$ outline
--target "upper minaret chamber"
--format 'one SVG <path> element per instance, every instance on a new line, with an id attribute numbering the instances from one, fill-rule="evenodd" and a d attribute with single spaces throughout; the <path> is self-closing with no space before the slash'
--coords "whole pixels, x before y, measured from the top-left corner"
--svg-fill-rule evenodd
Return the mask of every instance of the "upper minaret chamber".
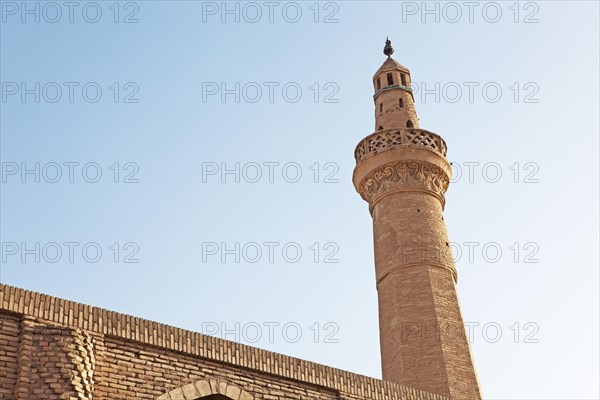
<path id="1" fill-rule="evenodd" d="M 382 369 L 383 379 L 461 400 L 475 400 L 481 398 L 479 387 L 456 291 L 457 274 L 450 248 L 446 226 L 443 217 L 445 198 L 451 175 L 451 168 L 446 156 L 446 144 L 439 135 L 419 128 L 419 123 L 410 86 L 410 71 L 391 58 L 393 49 L 388 39 L 383 53 L 388 57 L 373 77 L 375 96 L 375 132 L 360 141 L 355 150 L 356 165 L 353 176 L 354 186 L 364 200 L 368 202 L 373 221 L 376 281 L 378 296 Z"/>
<path id="2" fill-rule="evenodd" d="M 389 54 L 387 59 L 377 71 L 373 77 L 375 112 L 375 131 L 396 128 L 419 128 L 419 123 L 414 104 L 414 98 L 411 87 L 411 80 L 410 71 L 395 60 L 390 56 L 394 52 L 388 39 L 383 53 Z"/>

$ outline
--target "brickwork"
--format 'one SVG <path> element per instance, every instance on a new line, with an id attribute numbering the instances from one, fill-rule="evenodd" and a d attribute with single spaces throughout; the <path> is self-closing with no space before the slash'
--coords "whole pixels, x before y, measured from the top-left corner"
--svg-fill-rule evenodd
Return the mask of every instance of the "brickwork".
<path id="1" fill-rule="evenodd" d="M 165 400 L 197 400 L 210 395 L 221 394 L 232 400 L 281 400 L 285 399 L 306 400 L 443 400 L 447 398 L 394 383 L 382 381 L 291 357 L 169 326 L 5 285 L 0 285 L 0 392 L 2 400 L 121 400 L 142 399 Z"/>
<path id="2" fill-rule="evenodd" d="M 368 202 L 373 221 L 376 278 L 378 298 L 383 379 L 457 399 L 474 400 L 481 398 L 479 387 L 456 292 L 457 275 L 443 218 L 444 196 L 450 181 L 451 169 L 446 157 L 446 144 L 440 136 L 418 128 L 417 118 L 411 91 L 403 85 L 410 82 L 410 75 L 407 69 L 389 57 L 374 76 L 376 119 L 378 130 L 361 141 L 355 150 L 356 166 L 353 179 L 356 190 Z M 408 118 L 414 123 L 414 128 L 406 127 Z M 399 97 L 403 99 L 403 107 L 397 107 Z M 404 79 L 399 85 L 396 79 Z"/>
<path id="3" fill-rule="evenodd" d="M 15 315 L 0 313 L 0 399 L 9 399 L 14 398 L 16 392 L 16 388 L 18 372 L 19 337 L 20 331 L 20 320 L 19 316 Z"/>

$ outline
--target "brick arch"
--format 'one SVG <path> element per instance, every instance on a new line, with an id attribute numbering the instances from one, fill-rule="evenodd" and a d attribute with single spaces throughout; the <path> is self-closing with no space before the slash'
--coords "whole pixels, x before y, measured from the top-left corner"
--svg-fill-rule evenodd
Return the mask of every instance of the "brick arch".
<path id="1" fill-rule="evenodd" d="M 254 400 L 254 397 L 247 392 L 232 384 L 224 381 L 214 380 L 200 380 L 193 383 L 190 383 L 170 391 L 158 397 L 156 400 L 200 400 L 207 396 L 216 395 L 222 395 L 229 400 Z"/>

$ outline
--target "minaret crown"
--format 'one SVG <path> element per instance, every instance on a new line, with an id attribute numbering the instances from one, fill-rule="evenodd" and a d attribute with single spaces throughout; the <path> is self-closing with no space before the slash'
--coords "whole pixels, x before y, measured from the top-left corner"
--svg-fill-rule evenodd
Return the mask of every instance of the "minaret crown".
<path id="1" fill-rule="evenodd" d="M 376 131 L 382 130 L 402 128 L 419 128 L 418 119 L 414 105 L 414 98 L 412 93 L 410 71 L 395 60 L 391 56 L 394 52 L 391 42 L 388 38 L 383 51 L 387 58 L 375 74 L 373 78 L 375 107 Z"/>

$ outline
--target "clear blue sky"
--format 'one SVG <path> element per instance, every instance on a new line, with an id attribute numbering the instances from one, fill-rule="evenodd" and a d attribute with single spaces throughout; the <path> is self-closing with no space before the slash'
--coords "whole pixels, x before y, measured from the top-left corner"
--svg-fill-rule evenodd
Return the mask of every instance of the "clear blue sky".
<path id="1" fill-rule="evenodd" d="M 458 289 L 465 320 L 473 325 L 472 349 L 486 399 L 598 398 L 598 263 L 599 6 L 596 1 L 478 2 L 471 9 L 463 3 L 379 2 L 279 2 L 271 8 L 263 3 L 227 3 L 230 13 L 224 12 L 221 2 L 157 1 L 77 3 L 72 9 L 35 2 L 2 1 L 1 35 L 1 200 L 2 282 L 198 331 L 240 327 L 238 341 L 379 378 L 380 374 L 377 313 L 371 222 L 366 203 L 355 193 L 351 181 L 354 145 L 374 129 L 371 76 L 385 59 L 381 50 L 388 34 L 396 50 L 394 57 L 411 70 L 421 127 L 444 136 L 457 175 L 448 192 L 445 219 L 457 253 Z M 257 325 L 262 327 L 263 338 L 252 344 Z M 268 340 L 269 323 L 276 323 L 273 338 Z M 298 326 L 303 334 L 293 343 Z"/>

